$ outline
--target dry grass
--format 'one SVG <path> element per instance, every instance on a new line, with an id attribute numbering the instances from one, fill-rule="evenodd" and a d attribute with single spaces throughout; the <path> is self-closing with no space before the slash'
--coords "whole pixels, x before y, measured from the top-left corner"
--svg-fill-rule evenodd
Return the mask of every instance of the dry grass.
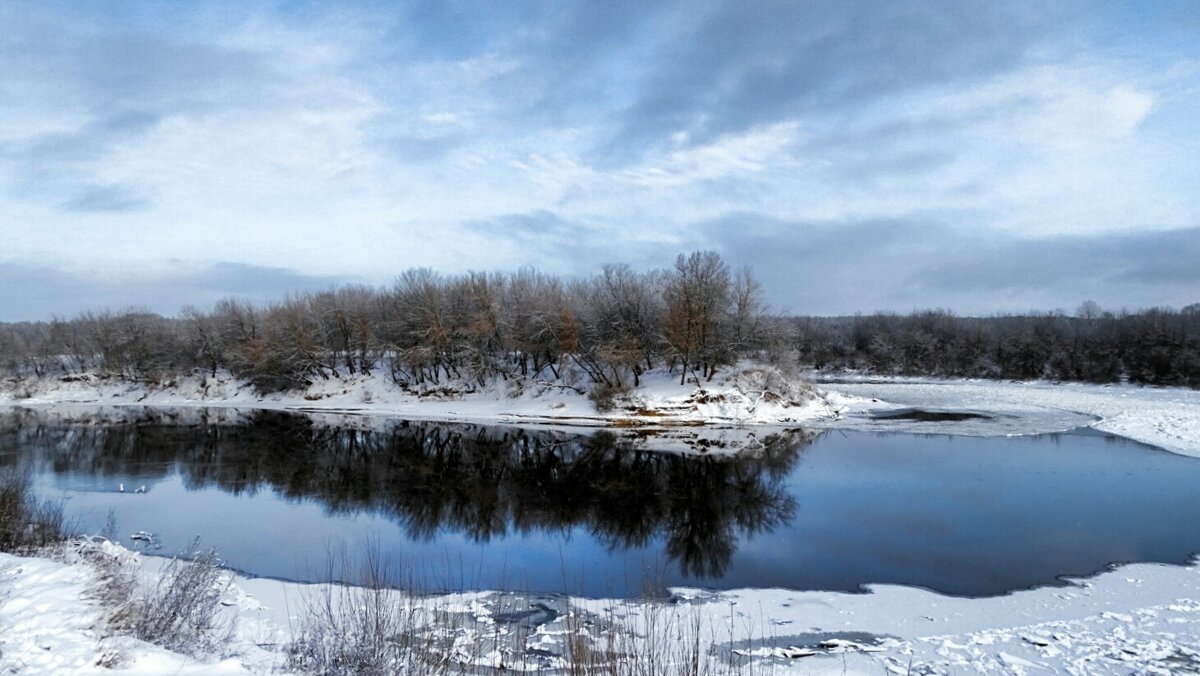
<path id="1" fill-rule="evenodd" d="M 452 657 L 453 640 L 445 640 L 456 632 L 450 614 L 420 603 L 416 596 L 395 589 L 387 565 L 377 547 L 371 547 L 359 570 L 349 570 L 343 566 L 338 576 L 335 556 L 329 555 L 327 575 L 331 579 L 355 579 L 357 585 L 327 584 L 316 586 L 317 591 L 305 598 L 293 640 L 285 649 L 288 669 L 300 673 L 331 675 L 403 675 L 464 673 Z"/>
<path id="2" fill-rule="evenodd" d="M 769 673 L 772 666 L 725 654 L 718 655 L 715 646 L 726 643 L 713 634 L 697 607 L 644 600 L 610 606 L 598 616 L 568 603 L 563 613 L 515 594 L 490 597 L 485 614 L 459 597 L 425 596 L 395 587 L 377 551 L 372 551 L 358 571 L 342 570 L 337 579 L 355 579 L 356 585 L 318 584 L 303 602 L 293 641 L 285 647 L 287 670 L 297 673 L 331 675 L 375 675 L 543 673 L 567 676 L 752 676 Z M 540 612 L 541 619 L 525 621 Z"/>
<path id="3" fill-rule="evenodd" d="M 30 478 L 25 474 L 9 469 L 0 473 L 0 551 L 21 555 L 34 555 L 51 546 L 61 543 L 66 539 L 67 525 L 64 518 L 62 502 L 39 501 L 33 496 Z"/>
<path id="4" fill-rule="evenodd" d="M 139 573 L 139 561 L 123 549 L 104 546 L 104 538 L 86 538 L 73 541 L 73 551 L 77 557 L 91 564 L 97 575 L 97 584 L 91 593 L 105 610 L 105 636 L 129 635 L 171 650 L 196 657 L 203 657 L 221 653 L 234 636 L 234 618 L 223 611 L 222 600 L 233 579 L 223 568 L 215 550 L 199 551 L 195 545 L 168 561 L 156 575 L 146 580 Z M 113 658 L 109 666 L 119 665 L 119 658 Z"/>
<path id="5" fill-rule="evenodd" d="M 608 608 L 599 616 L 572 613 L 567 622 L 567 662 L 561 672 L 570 676 L 750 676 L 772 673 L 773 666 L 731 656 L 722 658 L 715 655 L 714 647 L 723 641 L 706 622 L 696 607 L 641 600 Z"/>
<path id="6" fill-rule="evenodd" d="M 631 415 L 641 417 L 665 417 L 670 415 L 670 414 L 661 410 L 642 407 L 631 407 L 626 409 Z"/>
<path id="7" fill-rule="evenodd" d="M 189 550 L 171 559 L 153 583 L 134 596 L 130 609 L 131 633 L 138 638 L 174 651 L 195 656 L 216 654 L 233 637 L 234 625 L 222 612 L 222 600 L 233 579 L 225 573 L 215 550 L 199 551 L 194 544 Z"/>

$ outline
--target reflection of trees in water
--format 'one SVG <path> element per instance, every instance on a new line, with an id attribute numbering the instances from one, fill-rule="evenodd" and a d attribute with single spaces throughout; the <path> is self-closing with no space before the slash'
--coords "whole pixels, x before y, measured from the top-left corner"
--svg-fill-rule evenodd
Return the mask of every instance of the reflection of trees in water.
<path id="1" fill-rule="evenodd" d="M 402 422 L 372 431 L 317 425 L 305 416 L 258 411 L 246 425 L 180 420 L 152 410 L 124 423 L 95 425 L 48 422 L 29 413 L 3 421 L 2 448 L 33 449 L 20 455 L 22 462 L 47 464 L 56 473 L 120 474 L 141 481 L 155 480 L 178 470 L 188 487 L 216 486 L 235 495 L 267 486 L 292 499 L 318 499 L 334 513 L 379 512 L 403 523 L 413 538 L 432 539 L 442 529 L 457 530 L 482 543 L 513 531 L 565 531 L 583 523 L 612 549 L 644 546 L 655 536 L 662 536 L 668 557 L 677 560 L 685 573 L 698 576 L 722 576 L 736 548 L 738 537 L 771 530 L 791 520 L 797 505 L 782 483 L 811 437 L 799 432 L 769 436 L 755 453 L 729 458 L 678 455 L 648 451 L 639 439 L 606 431 L 582 434 L 508 427 Z"/>

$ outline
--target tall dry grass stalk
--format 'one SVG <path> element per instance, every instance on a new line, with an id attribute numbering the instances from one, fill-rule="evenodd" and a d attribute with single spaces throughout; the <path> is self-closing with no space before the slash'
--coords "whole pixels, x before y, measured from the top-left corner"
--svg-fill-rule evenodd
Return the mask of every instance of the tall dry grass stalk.
<path id="1" fill-rule="evenodd" d="M 470 655 L 455 654 L 456 617 L 451 613 L 425 602 L 417 595 L 401 590 L 394 571 L 377 546 L 370 546 L 357 568 L 351 568 L 344 557 L 328 556 L 326 579 L 353 581 L 354 584 L 328 583 L 314 586 L 314 591 L 304 598 L 293 641 L 286 647 L 287 668 L 302 673 L 325 674 L 403 675 L 464 673 L 458 669 L 459 662 Z"/>

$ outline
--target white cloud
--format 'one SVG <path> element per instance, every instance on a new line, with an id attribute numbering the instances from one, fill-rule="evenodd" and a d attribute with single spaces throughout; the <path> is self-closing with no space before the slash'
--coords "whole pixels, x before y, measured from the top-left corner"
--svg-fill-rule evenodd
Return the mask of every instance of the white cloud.
<path id="1" fill-rule="evenodd" d="M 434 125 L 456 125 L 461 124 L 461 116 L 453 112 L 440 112 L 423 115 L 421 119 Z"/>
<path id="2" fill-rule="evenodd" d="M 763 172 L 769 168 L 780 170 L 793 162 L 786 148 L 797 138 L 799 123 L 794 120 L 780 123 L 758 126 L 743 132 L 723 135 L 706 144 L 677 149 L 662 157 L 652 157 L 646 164 L 626 170 L 623 177 L 636 185 L 657 188 L 677 187 L 703 181 Z M 680 143 L 686 139 L 685 135 L 676 139 Z"/>
<path id="3" fill-rule="evenodd" d="M 1093 233 L 1121 229 L 1193 226 L 1200 215 L 1200 162 L 1195 158 L 1198 62 L 1136 59 L 1094 48 L 1078 50 L 1066 61 L 1044 53 L 966 76 L 827 103 L 785 92 L 760 102 L 708 89 L 690 92 L 686 81 L 661 100 L 639 89 L 661 57 L 663 31 L 681 30 L 674 19 L 617 36 L 576 64 L 562 48 L 543 54 L 528 34 L 427 50 L 426 43 L 462 38 L 454 26 L 439 27 L 446 35 L 419 36 L 391 10 L 328 8 L 295 16 L 262 9 L 231 19 L 218 11 L 176 30 L 107 24 L 108 15 L 86 22 L 49 22 L 20 44 L 53 36 L 50 60 L 0 47 L 0 101 L 0 236 L 10 256 L 135 266 L 147 260 L 228 260 L 330 275 L 351 272 L 382 280 L 411 264 L 451 269 L 511 267 L 537 255 L 565 268 L 590 265 L 594 256 L 645 258 L 697 243 L 693 224 L 727 212 L 752 211 L 777 219 L 838 221 L 925 214 L 990 233 Z M 606 253 L 521 245 L 502 232 L 465 225 L 540 212 L 552 213 Z M 99 36 L 119 55 L 167 54 L 152 87 L 126 72 L 115 80 L 81 62 L 96 51 L 86 38 Z M 663 105 L 661 131 L 611 147 L 643 98 Z M 859 63 L 817 64 L 821 82 L 857 81 Z M 709 114 L 726 114 L 716 138 L 672 129 L 702 130 Z M 719 70 L 729 55 L 713 48 L 706 66 Z M 758 103 L 776 105 L 759 116 Z M 557 60 L 540 71 L 538 59 Z M 777 84 L 805 88 L 804 80 Z"/>
<path id="4" fill-rule="evenodd" d="M 1105 106 L 1109 118 L 1113 125 L 1116 135 L 1126 135 L 1132 132 L 1146 117 L 1154 109 L 1156 102 L 1156 96 L 1149 92 L 1138 90 L 1129 85 L 1123 84 L 1112 88 L 1107 92 Z"/>
<path id="5" fill-rule="evenodd" d="M 1117 141 L 1134 133 L 1156 105 L 1157 94 L 1115 64 L 1082 63 L 1036 66 L 1005 74 L 974 87 L 948 93 L 930 101 L 939 109 L 967 118 L 982 114 L 987 120 L 979 126 L 982 131 L 1009 141 L 1054 149 L 1091 147 Z"/>
<path id="6" fill-rule="evenodd" d="M 1129 83 L 1121 83 L 1111 86 L 1089 86 L 1076 83 L 1067 83 L 1056 90 L 1042 92 L 1045 99 L 1040 106 L 1025 115 L 1017 115 L 1013 121 L 1015 135 L 1057 148 L 1084 148 L 1118 141 L 1134 133 L 1155 105 L 1156 95 Z"/>

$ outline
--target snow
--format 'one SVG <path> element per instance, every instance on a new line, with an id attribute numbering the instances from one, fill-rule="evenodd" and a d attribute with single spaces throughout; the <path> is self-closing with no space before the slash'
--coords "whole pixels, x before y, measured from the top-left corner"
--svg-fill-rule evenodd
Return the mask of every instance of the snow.
<path id="1" fill-rule="evenodd" d="M 214 377 L 190 376 L 155 385 L 89 375 L 9 381 L 0 385 L 0 406 L 56 406 L 66 404 L 85 404 L 255 408 L 334 413 L 386 415 L 418 420 L 605 426 L 661 426 L 701 424 L 735 426 L 758 424 L 793 425 L 836 417 L 836 409 L 819 391 L 782 377 L 773 368 L 741 363 L 710 382 L 680 384 L 678 375 L 661 368 L 643 374 L 639 387 L 617 399 L 615 409 L 601 413 L 578 387 L 560 383 L 494 380 L 485 386 L 462 382 L 403 389 L 381 372 L 318 380 L 304 390 L 262 395 L 245 382 L 222 373 Z"/>
<path id="2" fill-rule="evenodd" d="M 762 369 L 745 363 L 708 383 L 679 385 L 678 376 L 659 369 L 645 374 L 640 387 L 618 401 L 615 410 L 600 413 L 586 396 L 559 385 L 534 383 L 520 388 L 500 380 L 484 388 L 463 386 L 406 391 L 378 373 L 320 380 L 304 391 L 261 395 L 248 384 L 224 374 L 211 379 L 194 376 L 156 385 L 87 376 L 0 383 L 0 406 L 59 408 L 69 405 L 144 406 L 290 410 L 318 414 L 400 417 L 417 420 L 553 425 L 674 428 L 676 432 L 699 425 L 715 428 L 758 426 L 828 428 L 986 435 L 1038 434 L 1089 426 L 1185 455 L 1200 456 L 1200 391 L 1136 386 L 954 380 L 843 378 L 822 384 L 822 389 L 788 389 L 788 384 L 771 383 L 767 390 L 788 395 L 773 401 L 764 396 Z M 906 407 L 987 414 L 989 419 L 929 423 L 875 419 L 873 415 Z"/>
<path id="3" fill-rule="evenodd" d="M 835 631 L 865 633 L 880 637 L 879 652 L 852 649 L 850 664 L 870 673 L 880 673 L 880 664 L 907 670 L 911 661 L 913 673 L 1009 672 L 1017 668 L 1050 669 L 1072 673 L 1128 673 L 1132 671 L 1171 673 L 1173 661 L 1191 661 L 1193 670 L 1200 665 L 1200 568 L 1195 561 L 1189 566 L 1129 564 L 1086 580 L 1072 580 L 1070 586 L 1020 591 L 1006 596 L 978 599 L 947 597 L 925 590 L 895 586 L 872 586 L 867 594 L 746 590 L 713 595 L 697 590 L 675 590 L 682 595 L 698 599 L 714 623 L 734 619 L 734 627 L 758 624 L 774 645 L 792 645 L 806 633 Z M 841 659 L 826 658 L 830 672 L 840 671 Z M 826 657 L 837 651 L 826 649 Z M 767 627 L 760 618 L 770 619 Z"/>
<path id="4" fill-rule="evenodd" d="M 542 623 L 527 627 L 506 618 L 529 616 L 514 610 L 514 596 L 492 592 L 404 598 L 404 603 L 455 619 L 451 639 L 465 662 L 531 670 L 561 664 L 560 656 L 569 624 L 591 628 L 600 642 L 614 625 L 623 627 L 632 647 L 650 631 L 697 632 L 708 660 L 754 659 L 780 674 L 1026 672 L 1046 670 L 1069 673 L 1169 673 L 1200 667 L 1200 561 L 1184 567 L 1133 563 L 1063 587 L 1043 588 L 983 599 L 948 597 L 920 589 L 880 584 L 861 594 L 750 589 L 718 593 L 676 588 L 673 603 L 653 605 L 635 601 L 606 599 L 558 599 L 564 613 L 546 613 Z M 269 673 L 285 665 L 279 647 L 289 639 L 305 601 L 328 591 L 328 586 L 230 575 L 226 611 L 237 618 L 237 635 L 222 654 L 198 661 L 127 637 L 103 637 L 102 610 L 89 593 L 97 579 L 87 564 L 0 554 L 0 674 L 97 673 L 107 670 L 100 662 L 114 659 L 128 673 Z M 162 561 L 127 553 L 132 560 L 154 572 Z M 513 644 L 542 650 L 537 659 L 522 660 Z"/>
<path id="5" fill-rule="evenodd" d="M 1125 385 L 1058 384 L 1043 382 L 1008 382 L 955 380 L 939 381 L 894 379 L 874 380 L 864 379 L 857 381 L 840 381 L 823 384 L 831 392 L 828 399 L 842 410 L 847 419 L 834 423 L 840 427 L 860 427 L 884 430 L 971 434 L 1032 434 L 1061 431 L 1087 425 L 1097 430 L 1119 435 L 1183 455 L 1200 457 L 1200 391 L 1177 388 L 1155 388 Z M 867 419 L 866 415 L 899 407 L 981 412 L 996 416 L 993 420 L 917 425 L 910 422 L 893 423 Z"/>
<path id="6" fill-rule="evenodd" d="M 549 655 L 560 654 L 570 622 L 599 636 L 611 626 L 622 626 L 635 644 L 665 627 L 677 638 L 689 626 L 700 637 L 706 660 L 753 660 L 778 674 L 982 673 L 1171 673 L 1200 671 L 1200 559 L 1186 565 L 1130 564 L 1066 584 L 980 599 L 949 597 L 917 588 L 879 585 L 859 594 L 750 588 L 723 592 L 675 588 L 673 604 L 609 599 L 540 599 L 563 611 L 534 627 L 504 620 L 522 600 L 495 591 L 416 599 L 471 620 L 457 624 L 454 647 L 470 663 L 514 665 L 502 645 L 537 648 L 542 658 L 515 666 L 531 669 L 562 664 Z M 626 407 L 665 410 L 670 421 L 738 425 L 804 421 L 805 426 L 971 434 L 1025 434 L 1066 430 L 1084 424 L 1189 456 L 1200 457 L 1200 391 L 1072 384 L 858 379 L 823 384 L 827 391 L 795 408 L 753 398 L 754 388 L 728 377 L 701 397 L 666 374 L 653 374 Z M 130 673 L 268 673 L 284 664 L 278 648 L 289 640 L 304 600 L 328 587 L 231 575 L 228 612 L 237 615 L 237 637 L 222 655 L 196 660 L 125 637 L 103 637 L 103 610 L 89 593 L 96 575 L 86 563 L 0 555 L 0 673 L 89 673 L 104 670 L 100 663 L 118 653 Z M 639 425 L 662 422 L 627 409 L 598 415 L 584 397 L 555 388 L 524 392 L 512 399 L 492 391 L 442 401 L 401 392 L 380 379 L 321 382 L 301 396 L 260 398 L 233 380 L 178 383 L 170 389 L 91 381 L 37 385 L 23 398 L 0 399 L 0 404 L 58 407 L 67 402 L 200 406 L 253 407 L 386 414 L 438 419 L 566 424 L 613 424 L 628 417 Z M 946 422 L 876 418 L 879 413 L 904 409 L 974 412 L 988 417 Z"/>
<path id="7" fill-rule="evenodd" d="M 19 557 L 0 553 L 0 674 L 67 674 L 112 673 L 112 665 L 129 674 L 234 674 L 253 673 L 237 658 L 199 661 L 126 636 L 106 636 L 103 621 L 105 610 L 93 594 L 97 581 L 95 570 L 85 563 L 67 563 L 39 557 Z"/>

